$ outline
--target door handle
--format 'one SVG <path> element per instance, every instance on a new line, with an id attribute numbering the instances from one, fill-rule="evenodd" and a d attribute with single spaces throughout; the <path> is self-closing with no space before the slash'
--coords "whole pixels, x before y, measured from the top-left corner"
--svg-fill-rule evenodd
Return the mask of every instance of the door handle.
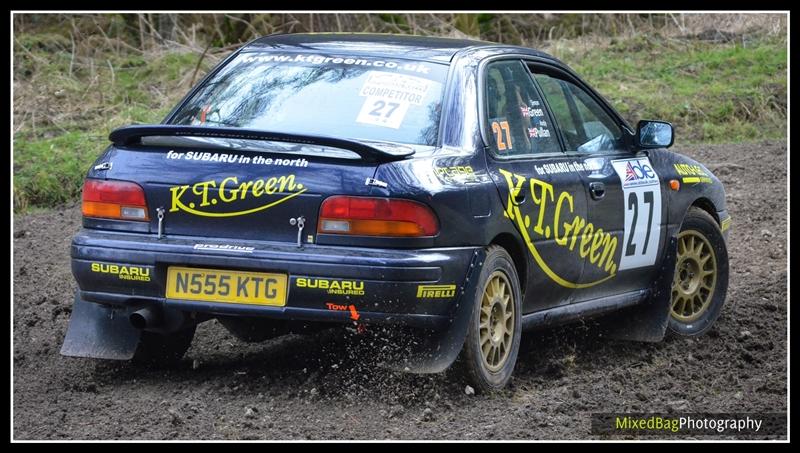
<path id="1" fill-rule="evenodd" d="M 605 194 L 605 185 L 601 182 L 589 182 L 589 188 L 592 198 L 596 200 L 599 200 L 603 198 Z"/>

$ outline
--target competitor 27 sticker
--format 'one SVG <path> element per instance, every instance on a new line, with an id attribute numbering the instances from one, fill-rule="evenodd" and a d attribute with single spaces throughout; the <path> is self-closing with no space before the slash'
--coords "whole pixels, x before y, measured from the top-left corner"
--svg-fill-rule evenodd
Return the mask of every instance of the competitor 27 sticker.
<path id="1" fill-rule="evenodd" d="M 655 263 L 660 235 L 661 213 L 661 195 L 659 178 L 648 158 L 634 158 L 636 159 L 614 160 L 612 164 L 621 181 L 624 204 L 624 234 L 619 269 L 621 270 L 653 265 Z"/>
<path id="2" fill-rule="evenodd" d="M 355 122 L 399 129 L 411 105 L 421 105 L 433 81 L 422 78 L 408 75 L 375 71 L 371 71 L 359 93 L 365 100 Z"/>

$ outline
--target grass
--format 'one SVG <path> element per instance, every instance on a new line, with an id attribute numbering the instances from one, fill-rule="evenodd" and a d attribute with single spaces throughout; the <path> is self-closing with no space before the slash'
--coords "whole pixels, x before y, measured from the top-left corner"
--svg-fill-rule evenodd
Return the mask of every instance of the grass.
<path id="1" fill-rule="evenodd" d="M 19 33 L 14 38 L 14 207 L 17 212 L 73 201 L 79 198 L 83 178 L 90 165 L 108 144 L 107 135 L 113 129 L 126 124 L 158 122 L 204 73 L 224 55 L 211 52 L 197 67 L 201 52 L 180 46 L 149 51 L 140 51 L 108 38 L 94 39 L 90 36 L 77 43 L 57 30 L 34 33 Z M 602 94 L 633 124 L 639 119 L 660 119 L 672 122 L 676 128 L 676 143 L 749 141 L 784 138 L 786 133 L 787 99 L 787 60 L 785 39 L 774 37 L 720 43 L 691 39 L 639 37 L 633 38 L 555 40 L 541 47 L 571 66 Z"/>
<path id="2" fill-rule="evenodd" d="M 196 72 L 200 55 L 183 49 L 162 50 L 155 52 L 118 52 L 114 49 L 95 48 L 89 43 L 74 56 L 69 39 L 57 34 L 43 34 L 15 36 L 14 89 L 14 206 L 16 211 L 23 211 L 31 207 L 51 206 L 77 199 L 80 195 L 83 177 L 91 164 L 108 144 L 108 133 L 117 127 L 133 123 L 158 123 L 191 86 L 193 77 L 198 81 L 215 61 L 205 58 Z"/>
<path id="3" fill-rule="evenodd" d="M 676 143 L 707 143 L 736 142 L 785 138 L 787 123 L 787 54 L 785 41 L 771 38 L 748 42 L 735 41 L 723 44 L 697 40 L 656 40 L 639 37 L 623 41 L 612 40 L 602 48 L 595 45 L 583 48 L 568 42 L 557 42 L 550 50 L 556 56 L 569 64 L 605 97 L 633 126 L 640 119 L 660 119 L 672 122 L 676 130 Z"/>

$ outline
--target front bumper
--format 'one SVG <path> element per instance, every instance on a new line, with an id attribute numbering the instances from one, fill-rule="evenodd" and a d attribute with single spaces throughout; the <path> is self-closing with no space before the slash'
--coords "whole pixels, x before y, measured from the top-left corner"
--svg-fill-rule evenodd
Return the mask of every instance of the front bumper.
<path id="1" fill-rule="evenodd" d="M 720 221 L 720 226 L 723 237 L 727 244 L 730 228 L 732 224 L 732 219 L 727 210 L 725 210 L 716 212 Z"/>
<path id="2" fill-rule="evenodd" d="M 350 322 L 353 314 L 348 308 L 352 305 L 358 313 L 359 322 L 381 324 L 399 324 L 415 327 L 438 329 L 447 327 L 452 320 L 470 273 L 475 270 L 480 248 L 466 247 L 405 250 L 306 245 L 300 247 L 290 244 L 265 241 L 215 241 L 198 237 L 170 237 L 158 239 L 151 235 L 83 229 L 72 239 L 72 271 L 80 289 L 79 296 L 84 301 L 125 308 L 157 304 L 163 308 L 210 315 L 259 316 L 291 320 L 341 322 Z M 218 269 L 285 273 L 288 277 L 286 305 L 282 307 L 169 299 L 165 297 L 168 266 L 196 267 Z M 245 251 L 196 249 L 197 244 L 247 246 Z M 112 272 L 125 267 L 126 273 Z M 436 290 L 429 290 L 431 285 L 437 285 Z"/>

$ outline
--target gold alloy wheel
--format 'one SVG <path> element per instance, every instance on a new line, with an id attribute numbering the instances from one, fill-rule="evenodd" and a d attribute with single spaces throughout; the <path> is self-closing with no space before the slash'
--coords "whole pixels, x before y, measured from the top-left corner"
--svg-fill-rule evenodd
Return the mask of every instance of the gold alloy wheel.
<path id="1" fill-rule="evenodd" d="M 510 353 L 515 327 L 515 306 L 511 286 L 506 275 L 500 271 L 495 271 L 489 278 L 483 292 L 479 323 L 479 334 L 482 357 L 487 368 L 493 372 L 499 371 L 504 365 Z"/>
<path id="2" fill-rule="evenodd" d="M 672 286 L 672 318 L 685 323 L 697 320 L 709 307 L 713 297 L 717 276 L 717 265 L 716 256 L 710 243 L 704 235 L 696 230 L 685 230 L 678 235 L 676 268 Z"/>

